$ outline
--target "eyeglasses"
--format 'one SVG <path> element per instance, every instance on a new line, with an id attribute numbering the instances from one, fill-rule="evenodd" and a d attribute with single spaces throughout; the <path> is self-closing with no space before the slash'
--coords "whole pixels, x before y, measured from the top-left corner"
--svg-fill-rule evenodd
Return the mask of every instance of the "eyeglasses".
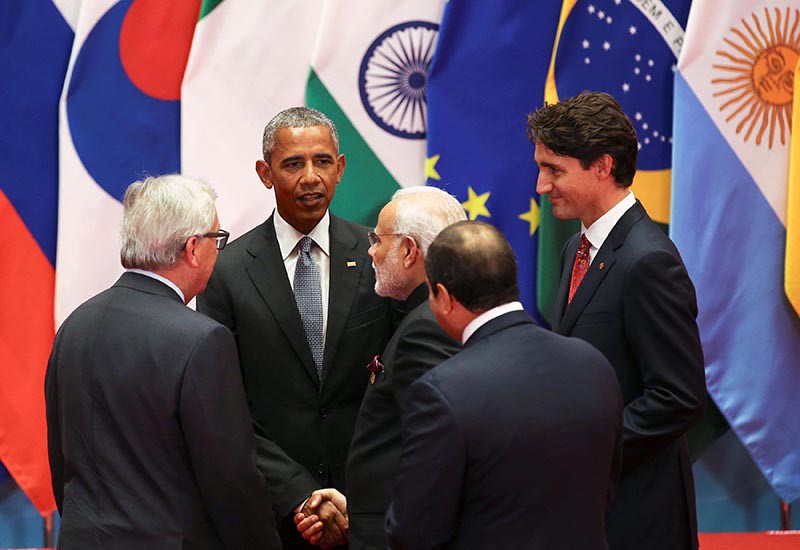
<path id="1" fill-rule="evenodd" d="M 224 229 L 220 229 L 216 232 L 209 232 L 200 236 L 214 238 L 216 241 L 216 246 L 217 250 L 223 250 L 227 243 L 230 233 Z"/>
<path id="2" fill-rule="evenodd" d="M 382 241 L 380 239 L 381 237 L 396 236 L 401 236 L 405 237 L 409 235 L 402 233 L 378 234 L 374 231 L 368 231 L 367 235 L 370 246 L 374 246 Z"/>

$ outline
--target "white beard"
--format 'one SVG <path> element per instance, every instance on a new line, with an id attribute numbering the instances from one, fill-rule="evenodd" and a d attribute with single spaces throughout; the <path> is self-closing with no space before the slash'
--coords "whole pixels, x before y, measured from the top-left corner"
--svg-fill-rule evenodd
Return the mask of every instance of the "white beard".
<path id="1" fill-rule="evenodd" d="M 400 300 L 406 299 L 402 294 L 403 287 L 402 274 L 402 265 L 399 253 L 400 243 L 396 243 L 392 248 L 385 258 L 381 266 L 376 266 L 373 260 L 373 266 L 376 276 L 375 291 L 379 296 L 392 298 Z"/>

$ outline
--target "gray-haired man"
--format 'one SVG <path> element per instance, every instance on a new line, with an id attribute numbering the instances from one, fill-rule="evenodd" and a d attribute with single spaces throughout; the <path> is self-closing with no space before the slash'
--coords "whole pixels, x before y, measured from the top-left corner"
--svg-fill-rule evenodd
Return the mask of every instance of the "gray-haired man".
<path id="1" fill-rule="evenodd" d="M 234 340 L 227 328 L 185 306 L 206 284 L 228 233 L 220 229 L 214 204 L 216 193 L 205 184 L 175 174 L 136 182 L 128 188 L 124 201 L 121 260 L 128 271 L 110 288 L 77 308 L 59 329 L 46 372 L 46 395 L 49 455 L 53 488 L 62 521 L 58 547 L 63 549 L 110 548 L 211 548 L 249 549 L 280 548 L 268 489 L 256 466 L 254 439 L 239 370 Z"/>

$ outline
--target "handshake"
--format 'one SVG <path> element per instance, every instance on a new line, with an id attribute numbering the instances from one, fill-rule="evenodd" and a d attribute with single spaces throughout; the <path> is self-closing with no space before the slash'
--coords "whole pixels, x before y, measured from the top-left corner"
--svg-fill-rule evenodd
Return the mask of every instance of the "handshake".
<path id="1" fill-rule="evenodd" d="M 314 491 L 303 505 L 301 510 L 293 517 L 298 530 L 306 540 L 325 549 L 345 544 L 347 540 L 349 523 L 348 518 L 346 497 L 336 489 L 328 488 Z"/>

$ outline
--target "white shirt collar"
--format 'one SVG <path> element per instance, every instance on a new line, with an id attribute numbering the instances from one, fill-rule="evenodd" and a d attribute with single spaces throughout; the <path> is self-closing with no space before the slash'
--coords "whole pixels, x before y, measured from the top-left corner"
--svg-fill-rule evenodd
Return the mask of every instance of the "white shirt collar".
<path id="1" fill-rule="evenodd" d="M 614 227 L 622 216 L 636 203 L 636 198 L 630 190 L 627 195 L 614 206 L 599 218 L 588 228 L 581 224 L 581 233 L 585 234 L 591 245 L 591 250 L 596 251 L 600 249 Z"/>
<path id="2" fill-rule="evenodd" d="M 175 283 L 168 279 L 162 276 L 150 271 L 134 268 L 130 268 L 125 271 L 128 272 L 137 273 L 157 280 L 163 283 L 174 290 L 178 294 L 181 299 L 182 303 L 186 303 L 185 297 L 182 291 Z"/>
<path id="3" fill-rule="evenodd" d="M 281 217 L 276 207 L 274 218 L 274 223 L 276 235 L 281 252 L 282 259 L 285 261 L 290 254 L 294 251 L 298 243 L 305 235 L 297 230 Z M 325 215 L 308 235 L 326 256 L 330 255 L 329 251 L 330 237 L 329 232 L 330 216 L 327 210 Z"/>
<path id="4" fill-rule="evenodd" d="M 514 301 L 496 307 L 486 311 L 474 318 L 465 328 L 462 334 L 462 344 L 465 344 L 470 337 L 481 327 L 490 321 L 500 316 L 513 311 L 523 310 L 522 304 L 518 301 Z"/>

